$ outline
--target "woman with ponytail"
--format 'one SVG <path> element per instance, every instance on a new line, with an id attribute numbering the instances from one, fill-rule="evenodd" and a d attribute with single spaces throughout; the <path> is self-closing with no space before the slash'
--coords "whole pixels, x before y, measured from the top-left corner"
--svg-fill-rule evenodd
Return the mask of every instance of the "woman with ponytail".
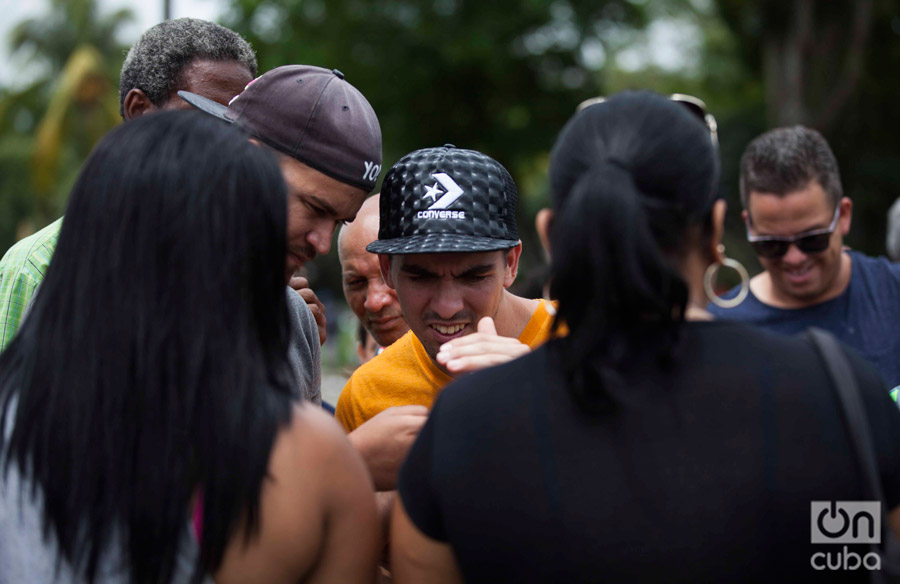
<path id="1" fill-rule="evenodd" d="M 53 261 L 20 331 L 0 357 L 0 583 L 227 583 L 372 582 L 378 547 L 374 501 L 366 471 L 337 424 L 316 407 L 294 403 L 292 370 L 288 363 L 287 300 L 283 272 L 287 223 L 286 188 L 275 160 L 237 130 L 198 112 L 170 112 L 145 116 L 116 128 L 99 143 L 84 167 L 72 191 Z"/>
<path id="2" fill-rule="evenodd" d="M 718 198 L 719 165 L 717 147 L 702 119 L 684 105 L 649 92 L 627 92 L 582 109 L 564 127 L 551 154 L 550 177 L 553 208 L 542 220 L 551 255 L 551 293 L 559 302 L 557 322 L 563 335 L 517 361 L 466 376 L 443 391 L 400 473 L 392 534 L 393 568 L 396 582 L 740 582 L 868 579 L 868 572 L 825 571 L 825 553 L 841 555 L 837 546 L 811 544 L 810 512 L 812 501 L 862 501 L 868 497 L 844 418 L 822 359 L 808 339 L 777 336 L 741 324 L 713 321 L 706 310 L 705 273 L 724 260 L 721 243 L 726 203 Z M 846 356 L 869 419 L 889 525 L 897 526 L 900 500 L 900 417 L 874 368 L 847 349 Z M 864 558 L 868 547 L 850 545 L 849 550 Z"/>

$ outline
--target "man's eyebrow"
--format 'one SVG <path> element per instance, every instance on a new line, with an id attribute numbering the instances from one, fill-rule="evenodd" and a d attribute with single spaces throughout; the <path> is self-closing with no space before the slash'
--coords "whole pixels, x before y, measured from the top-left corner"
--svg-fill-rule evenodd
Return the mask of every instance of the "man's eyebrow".
<path id="1" fill-rule="evenodd" d="M 494 267 L 494 263 L 488 263 L 471 267 L 462 272 L 458 277 L 464 277 L 478 275 L 487 272 L 491 271 Z"/>
<path id="2" fill-rule="evenodd" d="M 316 205 L 318 206 L 329 215 L 339 221 L 352 222 L 356 217 L 355 212 L 352 216 L 346 217 L 339 217 L 338 213 L 328 201 L 312 194 L 308 194 L 305 196 Z"/>
<path id="3" fill-rule="evenodd" d="M 400 267 L 400 271 L 407 274 L 411 275 L 422 276 L 433 276 L 434 272 L 423 266 L 413 265 L 407 265 L 405 264 Z"/>
<path id="4" fill-rule="evenodd" d="M 469 277 L 483 274 L 492 271 L 494 267 L 494 263 L 487 263 L 470 267 L 458 274 L 454 274 L 454 277 L 461 278 Z M 400 271 L 410 275 L 419 276 L 433 276 L 436 274 L 427 267 L 417 265 L 402 265 Z"/>
<path id="5" fill-rule="evenodd" d="M 830 221 L 824 225 L 820 224 L 809 227 L 801 231 L 796 232 L 789 235 L 777 235 L 769 233 L 763 233 L 761 232 L 757 234 L 761 236 L 784 237 L 796 237 L 811 233 L 812 232 L 826 230 L 830 227 Z"/>

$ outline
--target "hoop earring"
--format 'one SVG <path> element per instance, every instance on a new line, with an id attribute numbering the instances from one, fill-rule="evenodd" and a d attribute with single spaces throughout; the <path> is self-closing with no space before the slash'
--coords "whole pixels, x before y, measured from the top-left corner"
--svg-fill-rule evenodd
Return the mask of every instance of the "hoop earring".
<path id="1" fill-rule="evenodd" d="M 714 263 L 709 265 L 705 271 L 703 284 L 705 292 L 709 300 L 717 306 L 726 309 L 735 307 L 739 305 L 745 300 L 749 293 L 749 274 L 743 265 L 738 261 L 734 259 L 725 257 L 721 263 Z M 726 299 L 719 296 L 715 293 L 714 282 L 718 271 L 723 265 L 737 271 L 741 278 L 740 290 L 734 298 L 730 299 Z"/>

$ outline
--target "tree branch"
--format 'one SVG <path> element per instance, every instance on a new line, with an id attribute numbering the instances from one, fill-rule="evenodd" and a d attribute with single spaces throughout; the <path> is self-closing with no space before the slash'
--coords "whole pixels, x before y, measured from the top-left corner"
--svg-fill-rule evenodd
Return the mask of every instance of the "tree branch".
<path id="1" fill-rule="evenodd" d="M 871 27 L 873 0 L 857 0 L 852 3 L 854 10 L 853 35 L 848 49 L 843 70 L 816 116 L 816 127 L 826 130 L 832 125 L 854 90 L 860 75 L 864 47 L 867 43 Z"/>

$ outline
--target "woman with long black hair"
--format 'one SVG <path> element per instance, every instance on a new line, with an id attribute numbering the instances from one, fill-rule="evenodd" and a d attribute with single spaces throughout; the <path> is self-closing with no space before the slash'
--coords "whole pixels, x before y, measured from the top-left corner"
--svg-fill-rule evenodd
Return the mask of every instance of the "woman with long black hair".
<path id="1" fill-rule="evenodd" d="M 400 473 L 392 533 L 393 567 L 396 582 L 754 582 L 868 578 L 868 572 L 826 571 L 825 553 L 840 554 L 839 546 L 811 544 L 811 504 L 815 501 L 860 501 L 867 495 L 838 402 L 820 356 L 807 339 L 778 336 L 740 324 L 710 320 L 703 277 L 724 259 L 721 243 L 725 203 L 717 199 L 719 155 L 706 125 L 684 105 L 649 92 L 623 93 L 585 108 L 569 121 L 554 146 L 549 169 L 554 213 L 550 222 L 552 295 L 559 300 L 557 322 L 567 325 L 568 334 L 513 362 L 467 376 L 443 391 Z M 873 367 L 849 351 L 845 352 L 869 418 L 890 525 L 896 526 L 900 493 L 900 416 Z M 849 546 L 862 559 L 868 548 Z"/>
<path id="2" fill-rule="evenodd" d="M 199 113 L 171 111 L 125 123 L 102 140 L 85 165 L 72 191 L 54 259 L 23 326 L 0 360 L 0 582 L 193 582 L 214 578 L 216 582 L 372 581 L 378 547 L 374 502 L 365 469 L 335 423 L 315 407 L 296 404 L 292 396 L 293 374 L 287 362 L 288 324 L 283 269 L 286 242 L 286 190 L 276 161 L 235 129 Z"/>

